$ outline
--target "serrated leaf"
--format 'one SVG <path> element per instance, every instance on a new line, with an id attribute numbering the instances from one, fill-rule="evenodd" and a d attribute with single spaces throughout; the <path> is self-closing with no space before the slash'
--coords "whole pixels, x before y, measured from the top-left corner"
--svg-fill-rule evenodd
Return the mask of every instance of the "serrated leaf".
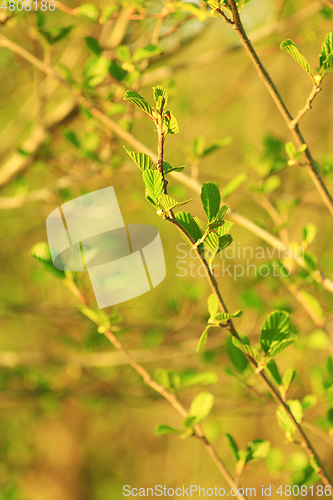
<path id="1" fill-rule="evenodd" d="M 150 198 L 155 202 L 160 196 L 163 192 L 164 185 L 161 173 L 157 170 L 153 170 L 149 169 L 142 172 L 142 176 L 146 187 L 146 196 Z"/>
<path id="2" fill-rule="evenodd" d="M 202 236 L 202 234 L 198 226 L 194 220 L 191 214 L 190 214 L 186 212 L 178 212 L 175 216 L 178 221 L 187 231 L 193 239 L 194 241 L 198 241 Z M 186 236 L 183 236 L 186 241 L 187 241 L 185 237 Z"/>
<path id="3" fill-rule="evenodd" d="M 272 343 L 276 341 L 281 341 L 287 338 L 290 334 L 291 327 L 289 314 L 284 311 L 274 311 L 269 314 L 266 319 L 262 325 L 261 330 L 260 342 L 263 349 L 265 353 L 267 353 Z"/>
<path id="4" fill-rule="evenodd" d="M 89 21 L 97 22 L 99 18 L 99 13 L 98 9 L 95 4 L 86 3 L 81 5 L 76 9 L 76 13 L 81 17 L 87 19 L 91 20 Z"/>
<path id="5" fill-rule="evenodd" d="M 281 353 L 284 350 L 296 340 L 297 340 L 297 336 L 295 335 L 291 335 L 286 339 L 284 339 L 280 341 L 276 341 L 272 342 L 267 354 L 268 357 L 274 357 Z"/>
<path id="6" fill-rule="evenodd" d="M 201 190 L 201 201 L 209 222 L 216 216 L 219 210 L 221 201 L 221 196 L 218 188 L 215 184 L 211 183 L 204 183 Z"/>
<path id="7" fill-rule="evenodd" d="M 158 202 L 164 211 L 168 211 L 174 209 L 174 208 L 182 206 L 192 201 L 191 199 L 180 202 L 177 201 L 171 197 L 165 194 L 163 194 L 159 197 Z"/>
<path id="8" fill-rule="evenodd" d="M 292 40 L 288 39 L 287 39 L 281 43 L 280 46 L 281 49 L 284 50 L 290 54 L 300 65 L 312 78 L 313 76 L 313 72 L 312 68 L 306 59 L 301 53 L 297 47 Z"/>
<path id="9" fill-rule="evenodd" d="M 208 335 L 208 331 L 211 327 L 211 325 L 207 325 L 200 337 L 196 350 L 196 352 L 198 352 L 203 348 L 207 341 Z"/>
<path id="10" fill-rule="evenodd" d="M 166 107 L 168 100 L 168 94 L 166 90 L 163 86 L 156 86 L 158 87 L 153 87 L 153 90 L 154 100 L 156 104 L 161 96 L 164 100 L 164 104 Z"/>
<path id="11" fill-rule="evenodd" d="M 220 236 L 222 236 L 228 233 L 230 233 L 229 232 L 231 228 L 234 224 L 234 223 L 229 221 L 225 221 L 225 223 L 221 226 L 219 226 L 216 230 L 217 234 Z"/>
<path id="12" fill-rule="evenodd" d="M 196 424 L 200 422 L 209 415 L 213 406 L 214 402 L 214 396 L 210 393 L 206 392 L 202 392 L 195 397 L 191 404 L 189 414 L 196 417 L 195 422 Z"/>
<path id="13" fill-rule="evenodd" d="M 207 303 L 208 307 L 208 311 L 210 315 L 211 318 L 215 318 L 217 314 L 219 306 L 218 301 L 215 295 L 213 294 L 211 294 L 208 298 Z"/>
<path id="14" fill-rule="evenodd" d="M 206 238 L 204 244 L 208 247 L 210 255 L 210 259 L 214 259 L 217 254 L 218 253 L 226 248 L 231 244 L 233 240 L 231 236 L 232 235 L 227 234 L 222 236 L 221 237 L 214 233 L 210 233 Z"/>
<path id="15" fill-rule="evenodd" d="M 232 436 L 230 435 L 232 434 L 227 433 L 226 436 L 228 438 L 229 446 L 236 461 L 237 463 L 239 460 L 239 449 L 236 442 Z"/>
<path id="16" fill-rule="evenodd" d="M 196 216 L 193 217 L 193 218 L 196 223 L 200 229 L 204 232 L 208 229 L 208 225 L 199 218 Z"/>
<path id="17" fill-rule="evenodd" d="M 241 173 L 235 177 L 223 188 L 222 193 L 222 199 L 225 200 L 239 188 L 243 183 L 246 180 L 247 176 L 245 173 Z"/>
<path id="18" fill-rule="evenodd" d="M 179 131 L 178 123 L 174 115 L 171 111 L 166 111 L 164 116 L 163 117 L 163 130 L 165 134 L 169 134 L 173 135 L 178 133 Z"/>
<path id="19" fill-rule="evenodd" d="M 236 317 L 239 317 L 244 313 L 240 310 L 239 310 L 234 313 L 228 313 L 222 312 L 224 313 L 219 313 L 215 316 L 214 320 L 217 322 L 224 322 Z"/>
<path id="20" fill-rule="evenodd" d="M 259 360 L 260 358 L 259 352 L 256 349 L 249 345 L 243 343 L 239 340 L 234 337 L 232 337 L 232 341 L 235 347 L 236 347 L 241 350 L 244 354 L 248 354 L 249 355 L 256 360 Z"/>
<path id="21" fill-rule="evenodd" d="M 157 435 L 176 434 L 181 434 L 182 432 L 182 431 L 164 424 L 161 424 L 156 426 L 155 432 Z"/>
<path id="22" fill-rule="evenodd" d="M 208 225 L 208 229 L 211 231 L 218 228 L 219 227 L 224 226 L 222 225 L 226 222 L 222 219 L 213 218 L 211 222 Z"/>
<path id="23" fill-rule="evenodd" d="M 124 99 L 131 103 L 131 104 L 135 105 L 150 116 L 152 116 L 152 108 L 142 96 L 136 92 L 131 90 L 126 90 Z"/>
<path id="24" fill-rule="evenodd" d="M 150 156 L 146 154 L 132 151 L 129 151 L 124 145 L 124 148 L 127 153 L 138 167 L 143 171 L 151 169 L 152 170 L 157 170 L 157 168 Z"/>
<path id="25" fill-rule="evenodd" d="M 162 48 L 157 45 L 147 45 L 146 47 L 137 49 L 134 53 L 133 56 L 132 61 L 137 62 L 143 59 L 148 59 L 161 54 L 162 52 Z"/>
<path id="26" fill-rule="evenodd" d="M 332 68 L 333 64 L 333 31 L 330 31 L 326 36 L 322 46 L 322 51 L 320 57 L 320 68 L 321 68 L 326 72 L 330 70 Z"/>

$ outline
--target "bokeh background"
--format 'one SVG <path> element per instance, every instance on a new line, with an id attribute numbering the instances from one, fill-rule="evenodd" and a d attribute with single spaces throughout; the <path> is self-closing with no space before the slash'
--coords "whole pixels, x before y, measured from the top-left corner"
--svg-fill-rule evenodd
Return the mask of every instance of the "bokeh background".
<path id="1" fill-rule="evenodd" d="M 169 106 L 179 121 L 180 133 L 167 138 L 165 159 L 175 166 L 186 165 L 184 173 L 201 181 L 217 182 L 222 190 L 234 178 L 243 181 L 226 201 L 236 211 L 277 237 L 288 238 L 290 245 L 307 245 L 301 228 L 312 222 L 318 231 L 309 248 L 321 271 L 333 279 L 332 242 L 332 220 L 304 168 L 288 167 L 284 144 L 291 140 L 289 132 L 232 29 L 200 5 L 200 13 L 186 12 L 183 1 L 165 18 L 150 17 L 175 3 L 98 0 L 88 17 L 69 10 L 80 7 L 80 2 L 67 0 L 68 12 L 62 7 L 42 14 L 1 12 L 0 33 L 66 76 L 73 91 L 50 76 L 44 74 L 11 49 L 0 46 L 0 151 L 2 165 L 0 169 L 0 275 L 0 500 L 101 500 L 122 498 L 123 484 L 145 488 L 160 484 L 175 487 L 192 484 L 227 486 L 199 440 L 154 435 L 157 423 L 180 427 L 181 419 L 165 400 L 143 384 L 142 380 L 80 311 L 78 301 L 57 277 L 49 273 L 31 255 L 31 247 L 46 239 L 46 215 L 63 203 L 82 194 L 110 185 L 114 186 L 125 222 L 155 224 L 161 233 L 168 271 L 164 282 L 149 293 L 106 311 L 117 327 L 117 336 L 152 375 L 159 369 L 174 370 L 183 376 L 202 373 L 207 386 L 193 385 L 178 395 L 186 408 L 200 390 L 208 390 L 216 396 L 213 410 L 202 426 L 233 475 L 236 468 L 224 434 L 231 433 L 241 448 L 246 448 L 248 441 L 259 438 L 271 441 L 271 455 L 245 470 L 240 481 L 246 487 L 273 486 L 272 498 L 280 498 L 273 492 L 280 484 L 312 484 L 317 481 L 303 449 L 287 441 L 275 418 L 276 408 L 251 372 L 241 372 L 226 331 L 213 329 L 204 350 L 197 355 L 195 349 L 208 317 L 206 301 L 210 291 L 203 276 L 177 276 L 181 236 L 158 216 L 145 199 L 141 174 L 124 152 L 123 145 L 135 149 L 78 104 L 74 92 L 83 92 L 102 112 L 155 152 L 156 140 L 153 123 L 123 100 L 124 89 L 134 88 L 152 102 L 152 86 L 162 84 L 169 90 Z M 276 359 L 281 372 L 293 367 L 297 373 L 287 396 L 296 400 L 314 393 L 317 404 L 307 412 L 308 434 L 332 476 L 333 456 L 329 432 L 333 422 L 332 374 L 327 370 L 332 322 L 333 296 L 290 261 L 293 273 L 289 281 L 272 276 L 218 277 L 218 282 L 230 309 L 245 311 L 236 327 L 256 345 L 264 317 L 275 308 L 289 311 L 299 340 Z M 304 104 L 312 83 L 295 61 L 278 47 L 285 38 L 292 38 L 315 68 L 325 34 L 332 29 L 333 11 L 328 2 L 300 0 L 251 0 L 241 13 L 262 60 L 294 115 Z M 333 191 L 333 100 L 333 75 L 324 79 L 323 88 L 301 127 L 329 188 Z M 231 231 L 236 247 L 271 248 L 251 231 L 235 223 Z M 194 198 L 188 210 L 203 217 L 199 195 L 173 178 L 169 184 L 169 193 L 178 199 Z M 110 74 L 90 60 L 95 58 L 84 37 L 98 39 L 104 57 L 115 64 Z M 201 159 L 197 149 L 202 137 L 207 145 L 231 137 L 224 146 Z M 97 307 L 88 278 L 84 272 L 75 278 L 92 307 Z M 162 54 L 133 61 L 132 54 L 150 44 L 159 46 Z M 68 35 L 50 46 L 44 32 L 59 33 L 59 27 L 73 26 Z M 275 191 L 262 194 L 262 189 L 273 165 L 278 179 Z M 257 265 L 273 261 L 267 255 Z M 236 257 L 227 263 L 244 263 Z"/>

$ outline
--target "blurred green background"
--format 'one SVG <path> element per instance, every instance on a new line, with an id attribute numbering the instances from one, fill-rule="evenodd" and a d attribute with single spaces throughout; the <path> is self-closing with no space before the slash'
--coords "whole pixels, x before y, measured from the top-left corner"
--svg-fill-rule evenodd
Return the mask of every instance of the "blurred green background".
<path id="1" fill-rule="evenodd" d="M 179 393 L 186 408 L 200 389 L 215 394 L 215 406 L 202 427 L 233 474 L 235 465 L 224 434 L 231 433 L 242 448 L 255 438 L 268 439 L 273 447 L 268 458 L 243 471 L 241 485 L 261 489 L 261 485 L 310 484 L 316 480 L 304 451 L 295 444 L 287 443 L 275 417 L 275 406 L 253 374 L 240 372 L 226 331 L 213 329 L 203 353 L 194 352 L 208 317 L 206 301 L 210 291 L 204 277 L 177 275 L 179 233 L 157 216 L 145 199 L 141 174 L 124 152 L 123 145 L 135 150 L 79 105 L 69 90 L 8 49 L 0 46 L 0 150 L 2 165 L 0 172 L 0 277 L 0 500 L 101 500 L 122 498 L 122 485 L 145 488 L 160 484 L 175 488 L 182 485 L 227 486 L 199 440 L 154 435 L 154 427 L 161 422 L 178 428 L 182 420 L 163 399 L 149 388 L 80 311 L 78 302 L 68 289 L 31 256 L 31 247 L 46 239 L 46 216 L 62 203 L 88 192 L 113 185 L 126 223 L 153 223 L 161 233 L 168 273 L 161 285 L 146 294 L 106 311 L 119 327 L 116 335 L 151 374 L 161 368 L 184 374 L 215 372 L 218 382 L 203 388 L 196 385 Z M 0 25 L 0 33 L 54 67 L 65 64 L 79 88 L 109 116 L 155 152 L 156 139 L 152 122 L 122 100 L 124 89 L 132 87 L 152 102 L 151 86 L 162 84 L 169 90 L 169 105 L 177 118 L 181 133 L 167 138 L 165 159 L 175 166 L 186 165 L 185 174 L 198 174 L 198 182 L 217 182 L 222 189 L 241 172 L 247 178 L 226 202 L 234 209 L 278 237 L 278 229 L 265 207 L 264 199 L 280 213 L 291 244 L 302 245 L 302 226 L 314 223 L 319 231 L 310 248 L 323 272 L 333 279 L 332 226 L 329 214 L 304 168 L 288 166 L 283 144 L 291 140 L 289 132 L 235 34 L 222 20 L 209 14 L 205 22 L 180 8 L 162 21 L 159 44 L 162 54 L 136 63 L 120 59 L 119 45 L 127 46 L 131 52 L 150 43 L 159 19 L 144 16 L 163 11 L 163 2 L 109 2 L 97 0 L 98 16 L 109 6 L 119 18 L 101 22 L 61 11 L 15 14 Z M 294 266 L 291 282 L 272 277 L 217 278 L 230 310 L 245 311 L 236 321 L 239 332 L 257 343 L 262 320 L 274 308 L 288 310 L 300 339 L 277 359 L 281 372 L 292 367 L 298 372 L 287 396 L 292 400 L 315 393 L 318 402 L 307 414 L 307 420 L 317 425 L 326 436 L 333 425 L 331 379 L 326 367 L 332 323 L 333 296 Z M 295 61 L 279 48 L 280 41 L 291 37 L 315 68 L 324 36 L 332 27 L 332 11 L 324 2 L 251 0 L 241 14 L 262 60 L 294 115 L 304 105 L 312 83 Z M 332 109 L 333 75 L 327 77 L 310 113 L 303 119 L 302 130 L 329 186 L 333 190 Z M 121 79 L 87 66 L 92 56 L 84 37 L 97 38 L 105 56 L 126 72 Z M 281 183 L 273 193 L 262 196 L 257 188 L 265 183 L 264 165 L 275 160 L 269 137 L 278 143 Z M 192 141 L 202 136 L 207 144 L 231 136 L 232 142 L 197 163 Z M 199 195 L 172 178 L 169 193 L 178 199 L 193 198 L 190 212 L 203 216 Z M 267 247 L 266 243 L 237 223 L 230 230 L 237 247 Z M 309 427 L 307 433 L 333 476 L 332 446 Z M 292 282 L 310 294 L 316 315 L 311 317 L 287 286 Z M 73 25 L 70 34 L 50 47 L 41 30 Z M 76 278 L 92 306 L 96 305 L 89 279 L 85 272 Z M 87 84 L 89 78 L 103 75 L 97 86 Z M 77 8 L 81 3 L 67 1 L 68 7 Z M 141 13 L 142 19 L 125 18 Z M 73 145 L 73 132 L 80 146 Z M 258 265 L 270 262 L 269 256 Z M 231 264 L 243 262 L 236 257 Z"/>

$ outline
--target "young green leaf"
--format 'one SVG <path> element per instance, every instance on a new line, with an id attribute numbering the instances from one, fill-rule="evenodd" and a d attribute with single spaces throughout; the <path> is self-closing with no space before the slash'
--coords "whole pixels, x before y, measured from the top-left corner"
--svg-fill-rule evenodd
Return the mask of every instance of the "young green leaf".
<path id="1" fill-rule="evenodd" d="M 194 220 L 191 214 L 190 214 L 186 212 L 178 212 L 175 216 L 176 218 L 187 231 L 193 239 L 194 241 L 198 241 L 202 236 L 202 234 L 197 224 Z M 184 235 L 184 239 L 187 241 L 185 237 Z"/>
<path id="2" fill-rule="evenodd" d="M 95 22 L 97 22 L 99 17 L 99 13 L 98 9 L 95 4 L 85 3 L 86 4 L 82 4 L 76 9 L 75 9 L 78 15 L 83 18 Z"/>
<path id="3" fill-rule="evenodd" d="M 181 202 L 179 202 L 175 200 L 171 197 L 165 194 L 161 194 L 161 195 L 158 200 L 159 205 L 161 206 L 164 211 L 168 211 L 174 209 L 174 208 L 182 206 L 192 201 L 193 200 L 188 200 Z"/>
<path id="4" fill-rule="evenodd" d="M 153 170 L 149 169 L 142 172 L 143 179 L 146 187 L 146 193 L 147 197 L 151 198 L 155 203 L 163 192 L 164 185 L 161 173 L 157 170 Z"/>
<path id="5" fill-rule="evenodd" d="M 196 216 L 192 217 L 200 229 L 204 232 L 206 232 L 208 228 L 208 224 L 207 224 L 201 220 L 201 219 Z"/>
<path id="6" fill-rule="evenodd" d="M 38 30 L 41 35 L 45 38 L 50 45 L 52 45 L 66 37 L 72 30 L 74 27 L 72 24 L 71 26 L 63 27 L 59 27 L 49 28 L 48 30 L 40 29 Z"/>
<path id="7" fill-rule="evenodd" d="M 216 316 L 219 308 L 218 301 L 215 295 L 213 294 L 211 294 L 208 298 L 207 303 L 208 307 L 208 311 L 210 315 L 210 317 L 214 319 Z"/>
<path id="8" fill-rule="evenodd" d="M 312 78 L 313 76 L 313 69 L 294 43 L 291 39 L 287 39 L 281 43 L 280 46 L 281 49 L 284 50 L 290 54 L 300 65 Z"/>
<path id="9" fill-rule="evenodd" d="M 333 31 L 330 31 L 327 35 L 322 46 L 322 51 L 320 57 L 320 69 L 323 69 L 325 73 L 332 69 L 333 65 Z"/>
<path id="10" fill-rule="evenodd" d="M 263 459 L 267 457 L 270 451 L 271 445 L 270 441 L 266 441 L 261 439 L 257 439 L 248 443 L 247 451 L 249 452 L 247 458 L 246 463 L 252 463 L 261 459 Z"/>
<path id="11" fill-rule="evenodd" d="M 161 86 L 156 86 L 158 87 L 153 87 L 153 91 L 155 104 L 157 104 L 158 101 L 160 97 L 162 97 L 164 101 L 164 105 L 167 106 L 168 100 L 168 94 L 165 88 Z"/>
<path id="12" fill-rule="evenodd" d="M 281 353 L 284 350 L 296 340 L 297 340 L 297 336 L 295 335 L 291 335 L 286 339 L 284 339 L 280 341 L 276 341 L 272 342 L 268 351 L 267 356 L 270 357 L 274 357 Z"/>
<path id="13" fill-rule="evenodd" d="M 152 109 L 150 105 L 141 95 L 136 92 L 131 90 L 127 90 L 125 93 L 124 99 L 131 103 L 131 104 L 135 105 L 150 116 L 152 116 Z"/>
<path id="14" fill-rule="evenodd" d="M 232 341 L 232 336 L 229 336 L 228 341 L 226 345 L 226 350 L 229 358 L 232 364 L 236 369 L 239 373 L 244 373 L 247 368 L 249 365 L 249 363 L 247 359 L 242 351 L 235 347 Z"/>
<path id="15" fill-rule="evenodd" d="M 150 156 L 147 155 L 147 154 L 130 151 L 124 146 L 124 148 L 127 153 L 138 167 L 143 171 L 151 169 L 152 170 L 157 170 L 157 168 Z"/>
<path id="16" fill-rule="evenodd" d="M 163 169 L 164 175 L 165 175 L 173 171 L 177 172 L 181 172 L 184 170 L 185 166 L 177 167 L 172 167 L 168 162 L 164 161 L 163 164 Z"/>
<path id="17" fill-rule="evenodd" d="M 275 382 L 278 386 L 282 385 L 282 380 L 277 366 L 274 360 L 270 360 L 267 364 L 266 366 L 271 375 Z"/>
<path id="18" fill-rule="evenodd" d="M 228 233 L 230 233 L 229 232 L 231 228 L 234 224 L 233 222 L 228 221 L 224 221 L 224 224 L 216 229 L 217 234 L 220 236 L 222 236 Z"/>
<path id="19" fill-rule="evenodd" d="M 278 423 L 280 427 L 285 433 L 286 437 L 289 441 L 293 441 L 293 436 L 296 430 L 296 426 L 290 419 L 286 411 L 283 407 L 279 407 L 276 412 Z"/>
<path id="20" fill-rule="evenodd" d="M 261 329 L 261 333 L 260 342 L 263 349 L 265 353 L 267 353 L 272 343 L 277 341 L 281 341 L 287 339 L 290 335 L 291 326 L 290 322 L 290 318 L 288 313 L 284 311 L 275 311 L 270 313 L 262 325 Z"/>
<path id="21" fill-rule="evenodd" d="M 249 345 L 243 343 L 239 340 L 234 337 L 232 337 L 232 341 L 235 347 L 236 347 L 241 350 L 244 354 L 248 354 L 249 355 L 256 360 L 259 360 L 260 358 L 259 352 L 256 349 Z"/>
<path id="22" fill-rule="evenodd" d="M 171 111 L 166 111 L 164 116 L 163 119 L 163 130 L 165 134 L 169 134 L 174 135 L 172 134 L 177 134 L 179 131 L 178 123 L 174 115 Z"/>
<path id="23" fill-rule="evenodd" d="M 76 135 L 75 132 L 69 129 L 65 129 L 63 132 L 63 136 L 73 145 L 78 149 L 81 149 L 81 145 L 79 140 Z"/>
<path id="24" fill-rule="evenodd" d="M 211 183 L 204 183 L 201 190 L 201 201 L 209 222 L 216 216 L 219 210 L 221 201 L 221 196 L 218 188 L 215 184 Z"/>
<path id="25" fill-rule="evenodd" d="M 89 37 L 85 37 L 85 42 L 88 49 L 92 51 L 95 55 L 99 56 L 103 51 L 97 39 L 93 37 L 91 37 L 87 36 Z"/>
<path id="26" fill-rule="evenodd" d="M 236 461 L 237 463 L 239 460 L 239 449 L 236 442 L 232 436 L 230 435 L 232 434 L 227 433 L 226 436 L 228 438 L 229 446 Z"/>
<path id="27" fill-rule="evenodd" d="M 182 432 L 182 431 L 169 426 L 167 425 L 161 424 L 156 426 L 155 432 L 157 435 L 176 434 L 181 434 Z"/>
<path id="28" fill-rule="evenodd" d="M 195 424 L 200 423 L 204 418 L 208 416 L 213 406 L 214 400 L 214 396 L 210 393 L 206 392 L 202 392 L 195 397 L 191 404 L 189 414 L 195 416 Z"/>
<path id="29" fill-rule="evenodd" d="M 316 395 L 312 394 L 308 394 L 303 398 L 301 402 L 302 410 L 303 412 L 309 409 L 310 409 L 314 408 L 317 404 L 318 403 L 318 399 Z"/>
<path id="30" fill-rule="evenodd" d="M 138 48 L 134 53 L 132 58 L 134 62 L 137 62 L 143 59 L 148 59 L 161 54 L 162 52 L 162 48 L 157 45 L 147 45 L 146 47 L 142 48 Z"/>
<path id="31" fill-rule="evenodd" d="M 186 429 L 192 429 L 195 424 L 195 421 L 196 417 L 192 415 L 190 415 L 184 419 L 183 422 L 183 427 Z"/>
<path id="32" fill-rule="evenodd" d="M 245 173 L 241 173 L 235 177 L 226 185 L 222 191 L 222 199 L 225 200 L 239 188 L 243 183 L 246 180 L 247 176 Z"/>
<path id="33" fill-rule="evenodd" d="M 288 389 L 295 376 L 296 372 L 292 369 L 288 369 L 284 374 L 282 378 L 282 384 L 286 392 L 287 392 Z"/>
<path id="34" fill-rule="evenodd" d="M 200 337 L 196 350 L 196 352 L 198 352 L 203 348 L 207 341 L 208 337 L 208 331 L 211 327 L 211 325 L 207 325 Z"/>
<path id="35" fill-rule="evenodd" d="M 58 269 L 54 267 L 50 251 L 49 246 L 46 242 L 40 242 L 35 244 L 31 250 L 31 255 L 35 258 L 42 263 L 45 270 L 49 272 L 58 278 L 62 279 L 66 278 L 65 272 Z"/>

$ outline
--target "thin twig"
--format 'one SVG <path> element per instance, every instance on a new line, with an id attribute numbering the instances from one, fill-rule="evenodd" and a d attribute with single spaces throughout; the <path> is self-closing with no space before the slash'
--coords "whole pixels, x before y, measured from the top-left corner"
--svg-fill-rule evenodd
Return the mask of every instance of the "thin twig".
<path id="1" fill-rule="evenodd" d="M 295 119 L 294 118 L 290 124 L 290 128 L 295 128 L 305 114 L 312 108 L 312 104 L 315 98 L 321 90 L 321 87 L 317 85 L 314 85 L 312 90 L 308 98 L 307 99 L 305 106 L 299 111 Z"/>
<path id="2" fill-rule="evenodd" d="M 328 208 L 333 217 L 333 199 L 319 173 L 315 162 L 312 156 L 308 146 L 299 128 L 298 123 L 295 124 L 292 116 L 276 87 L 268 72 L 262 63 L 247 35 L 241 20 L 235 0 L 227 0 L 233 17 L 233 27 L 254 65 L 260 77 L 263 81 L 292 134 L 299 149 L 306 143 L 307 147 L 303 153 L 306 167 L 323 200 Z"/>

